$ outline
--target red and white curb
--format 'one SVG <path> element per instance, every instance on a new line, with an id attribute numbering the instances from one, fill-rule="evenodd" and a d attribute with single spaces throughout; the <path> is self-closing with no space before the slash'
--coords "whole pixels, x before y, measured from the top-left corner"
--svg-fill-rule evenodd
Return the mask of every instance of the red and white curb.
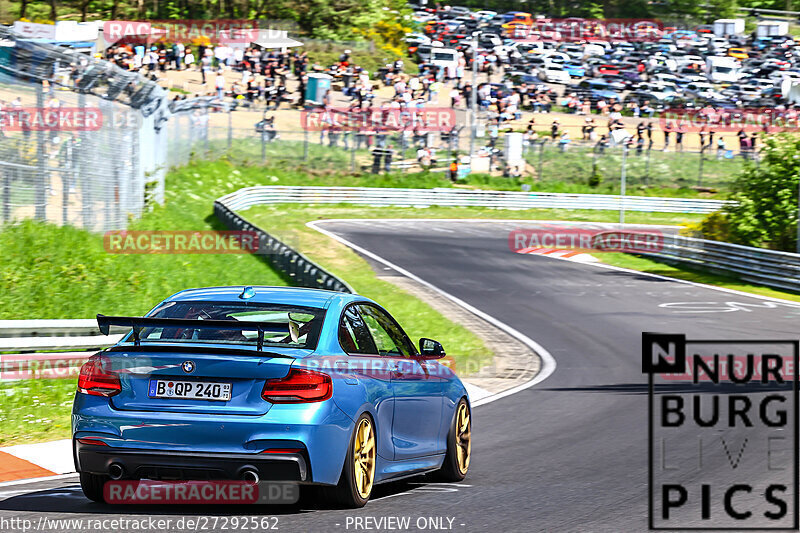
<path id="1" fill-rule="evenodd" d="M 18 480 L 56 476 L 71 473 L 75 471 L 72 453 L 71 439 L 64 439 L 55 441 L 33 444 L 23 444 L 0 448 L 0 486 L 11 484 Z"/>
<path id="2" fill-rule="evenodd" d="M 568 249 L 544 248 L 541 247 L 537 248 L 530 247 L 517 250 L 515 253 L 533 255 L 542 255 L 586 263 L 595 262 L 599 262 L 599 260 L 593 256 L 580 250 Z"/>

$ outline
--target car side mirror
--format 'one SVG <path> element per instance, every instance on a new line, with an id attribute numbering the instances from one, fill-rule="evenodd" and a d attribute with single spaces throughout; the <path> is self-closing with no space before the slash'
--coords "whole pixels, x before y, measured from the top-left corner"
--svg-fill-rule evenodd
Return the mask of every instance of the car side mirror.
<path id="1" fill-rule="evenodd" d="M 421 338 L 419 341 L 420 354 L 422 358 L 429 359 L 439 359 L 445 356 L 446 354 L 442 345 L 437 341 L 426 338 Z"/>

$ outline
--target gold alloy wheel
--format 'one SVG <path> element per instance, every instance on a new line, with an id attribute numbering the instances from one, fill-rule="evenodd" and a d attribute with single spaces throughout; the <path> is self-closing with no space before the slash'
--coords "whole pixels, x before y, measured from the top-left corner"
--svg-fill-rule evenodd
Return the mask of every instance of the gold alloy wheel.
<path id="1" fill-rule="evenodd" d="M 374 478 L 375 466 L 375 438 L 372 425 L 368 418 L 363 418 L 360 423 L 356 431 L 354 446 L 354 474 L 356 489 L 362 499 L 369 499 Z"/>
<path id="2" fill-rule="evenodd" d="M 456 422 L 456 441 L 457 463 L 460 474 L 465 475 L 469 466 L 471 451 L 471 420 L 469 411 L 467 407 L 466 403 L 461 403 L 458 410 Z"/>

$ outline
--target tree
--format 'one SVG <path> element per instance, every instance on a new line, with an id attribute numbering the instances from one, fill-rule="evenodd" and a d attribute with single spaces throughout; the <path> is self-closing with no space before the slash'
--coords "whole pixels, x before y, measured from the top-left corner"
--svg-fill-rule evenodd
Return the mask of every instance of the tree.
<path id="1" fill-rule="evenodd" d="M 786 251 L 795 251 L 797 239 L 798 207 L 798 187 L 800 183 L 800 139 L 793 135 L 781 134 L 767 137 L 760 155 L 762 159 L 758 165 L 750 164 L 734 181 L 732 199 L 735 203 L 725 208 L 725 213 L 729 226 L 729 242 Z"/>

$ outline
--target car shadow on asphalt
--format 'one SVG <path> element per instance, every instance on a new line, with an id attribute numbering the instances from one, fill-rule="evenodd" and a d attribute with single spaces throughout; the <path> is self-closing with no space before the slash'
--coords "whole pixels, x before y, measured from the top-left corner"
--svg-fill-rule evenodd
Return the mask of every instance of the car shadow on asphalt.
<path id="1" fill-rule="evenodd" d="M 16 511 L 100 515 L 158 515 L 203 516 L 290 515 L 326 510 L 342 510 L 342 508 L 326 503 L 317 487 L 302 487 L 300 500 L 296 504 L 288 505 L 268 505 L 264 504 L 244 505 L 211 505 L 207 504 L 185 505 L 162 505 L 146 504 L 114 505 L 92 502 L 83 495 L 79 483 L 75 482 L 67 482 L 58 487 L 32 491 L 27 491 L 22 494 L 12 496 L 0 502 L 0 511 Z M 429 482 L 425 476 L 417 476 L 403 480 L 376 485 L 373 490 L 372 500 L 400 495 L 407 493 Z"/>

